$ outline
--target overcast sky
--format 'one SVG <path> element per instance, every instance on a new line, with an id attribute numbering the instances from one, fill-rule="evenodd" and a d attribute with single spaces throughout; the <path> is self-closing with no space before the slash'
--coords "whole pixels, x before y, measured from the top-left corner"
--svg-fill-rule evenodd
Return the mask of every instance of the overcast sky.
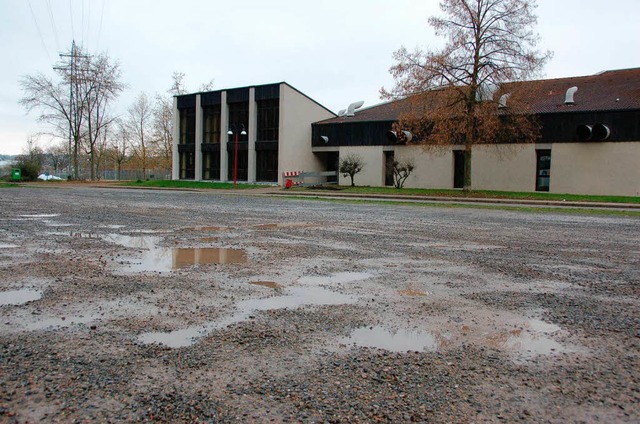
<path id="1" fill-rule="evenodd" d="M 334 112 L 357 100 L 364 100 L 367 107 L 380 102 L 378 89 L 393 85 L 388 70 L 393 63 L 392 53 L 401 46 L 430 48 L 441 44 L 427 24 L 427 17 L 440 14 L 437 0 L 318 0 L 311 2 L 296 0 L 178 0 L 0 0 L 0 126 L 0 154 L 18 154 L 24 150 L 28 135 L 48 130 L 45 124 L 36 123 L 37 113 L 27 114 L 18 102 L 23 94 L 19 85 L 22 76 L 39 72 L 52 73 L 52 65 L 59 60 L 58 54 L 70 48 L 73 39 L 91 53 L 104 52 L 120 63 L 127 88 L 113 108 L 123 114 L 137 93 L 165 93 L 170 86 L 172 72 L 185 72 L 187 89 L 193 91 L 213 79 L 215 89 L 285 81 Z M 538 0 L 538 31 L 541 37 L 540 48 L 554 51 L 554 57 L 545 69 L 544 76 L 550 78 L 587 75 L 604 70 L 640 67 L 640 0 Z M 50 137 L 42 136 L 38 143 L 44 148 L 50 143 Z"/>

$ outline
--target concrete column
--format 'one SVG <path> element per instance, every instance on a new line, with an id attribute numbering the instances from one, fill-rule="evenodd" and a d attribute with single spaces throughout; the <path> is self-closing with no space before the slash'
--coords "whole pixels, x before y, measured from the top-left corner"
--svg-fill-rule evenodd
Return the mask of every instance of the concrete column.
<path id="1" fill-rule="evenodd" d="M 194 180 L 199 182 L 202 178 L 202 154 L 201 147 L 203 136 L 203 113 L 201 105 L 201 94 L 196 95 L 195 122 L 196 120 L 195 139 L 195 176 Z"/>
<path id="2" fill-rule="evenodd" d="M 220 144 L 220 181 L 227 181 L 228 171 L 228 158 L 227 147 L 228 137 L 227 133 L 229 129 L 228 126 L 228 114 L 227 95 L 226 91 L 222 91 L 221 96 L 220 123 L 221 121 Z"/>
<path id="3" fill-rule="evenodd" d="M 178 147 L 180 131 L 179 124 L 179 111 L 177 107 L 178 101 L 177 97 L 173 97 L 173 107 L 172 130 L 172 134 L 173 138 L 172 143 L 172 180 L 179 180 L 179 156 Z"/>
<path id="4" fill-rule="evenodd" d="M 256 180 L 256 155 L 255 144 L 257 137 L 257 105 L 255 101 L 255 87 L 251 87 L 249 90 L 249 108 L 248 137 L 248 176 L 247 181 L 253 184 Z"/>

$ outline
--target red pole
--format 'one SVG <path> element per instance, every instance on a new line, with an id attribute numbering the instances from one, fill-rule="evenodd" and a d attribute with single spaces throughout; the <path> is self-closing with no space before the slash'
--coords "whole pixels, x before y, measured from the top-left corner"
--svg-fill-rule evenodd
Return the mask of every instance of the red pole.
<path id="1" fill-rule="evenodd" d="M 238 132 L 236 128 L 235 136 L 235 140 L 234 159 L 234 189 L 236 188 L 237 180 L 238 157 Z"/>

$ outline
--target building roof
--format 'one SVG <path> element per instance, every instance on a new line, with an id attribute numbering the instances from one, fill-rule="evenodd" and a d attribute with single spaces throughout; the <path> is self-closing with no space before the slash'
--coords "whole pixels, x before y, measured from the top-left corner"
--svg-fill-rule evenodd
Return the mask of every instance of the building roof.
<path id="1" fill-rule="evenodd" d="M 538 114 L 577 112 L 640 110 L 640 68 L 604 71 L 594 75 L 575 77 L 540 80 L 506 84 L 503 88 L 503 92 L 508 92 L 510 84 L 516 84 L 531 88 L 528 98 L 528 105 L 531 111 Z M 353 117 L 342 116 L 318 122 L 315 124 L 326 124 L 355 122 L 394 121 L 399 119 L 401 114 L 411 108 L 413 103 L 408 98 L 384 103 L 356 111 Z M 572 87 L 577 87 L 574 97 L 574 103 L 570 105 L 564 103 L 567 90 Z M 434 90 L 432 95 L 437 96 L 438 90 Z"/>

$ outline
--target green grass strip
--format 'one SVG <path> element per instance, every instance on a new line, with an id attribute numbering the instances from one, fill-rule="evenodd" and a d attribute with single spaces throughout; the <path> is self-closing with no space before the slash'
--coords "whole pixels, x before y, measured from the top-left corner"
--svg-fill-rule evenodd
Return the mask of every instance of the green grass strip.
<path id="1" fill-rule="evenodd" d="M 563 201 L 587 202 L 620 203 L 640 204 L 640 196 L 585 195 L 571 194 L 561 194 L 541 192 L 514 192 L 482 190 L 476 190 L 465 192 L 461 190 L 447 189 L 417 189 L 409 188 L 397 189 L 390 187 L 349 187 L 345 186 L 335 187 L 326 190 L 327 192 L 336 191 L 343 193 L 347 193 L 369 195 L 381 195 L 438 197 L 483 198 L 505 199 Z M 294 188 L 293 190 L 302 192 L 315 189 L 311 188 Z"/>
<path id="2" fill-rule="evenodd" d="M 421 207 L 446 208 L 452 209 L 457 208 L 511 211 L 515 212 L 536 213 L 550 213 L 584 215 L 605 216 L 632 217 L 640 217 L 640 211 L 631 211 L 616 209 L 599 209 L 586 207 L 580 208 L 568 207 L 526 206 L 502 205 L 494 205 L 467 203 L 457 203 L 421 202 L 419 201 L 413 202 L 390 200 L 391 201 L 344 198 L 344 199 L 329 198 L 321 196 L 317 197 L 297 196 L 288 196 L 287 199 L 322 201 L 338 203 L 387 205 Z"/>

